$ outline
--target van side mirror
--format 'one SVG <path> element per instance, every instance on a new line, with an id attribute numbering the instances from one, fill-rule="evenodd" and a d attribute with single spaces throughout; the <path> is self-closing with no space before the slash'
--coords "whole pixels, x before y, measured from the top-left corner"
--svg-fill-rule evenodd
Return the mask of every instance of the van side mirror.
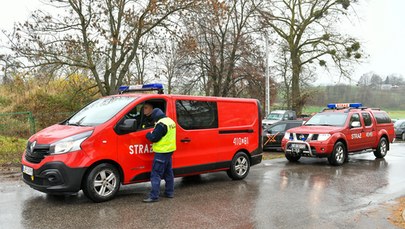
<path id="1" fill-rule="evenodd" d="M 358 121 L 353 121 L 351 124 L 351 128 L 356 128 L 361 126 L 360 122 Z"/>
<path id="2" fill-rule="evenodd" d="M 120 135 L 129 133 L 133 132 L 137 130 L 137 123 L 136 119 L 125 119 L 123 123 L 120 123 L 116 126 L 115 131 Z"/>

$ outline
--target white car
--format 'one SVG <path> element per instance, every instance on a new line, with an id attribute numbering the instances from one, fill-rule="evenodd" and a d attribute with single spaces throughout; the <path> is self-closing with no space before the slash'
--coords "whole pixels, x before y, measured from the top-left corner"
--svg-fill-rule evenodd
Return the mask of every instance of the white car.
<path id="1" fill-rule="evenodd" d="M 279 121 L 284 120 L 295 120 L 296 118 L 296 112 L 291 110 L 277 110 L 270 112 L 270 113 L 266 118 L 262 120 L 262 123 L 263 127 L 267 127 Z"/>

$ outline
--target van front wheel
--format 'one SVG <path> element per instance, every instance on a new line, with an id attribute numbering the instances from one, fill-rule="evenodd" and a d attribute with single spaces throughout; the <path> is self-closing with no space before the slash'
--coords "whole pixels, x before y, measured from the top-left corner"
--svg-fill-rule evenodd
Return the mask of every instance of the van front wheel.
<path id="1" fill-rule="evenodd" d="M 115 166 L 107 163 L 103 163 L 98 165 L 91 169 L 91 171 L 87 174 L 83 183 L 82 188 L 84 193 L 87 197 L 95 202 L 100 202 L 107 201 L 113 198 L 118 191 L 120 187 L 120 176 L 118 171 Z"/>
<path id="2" fill-rule="evenodd" d="M 250 161 L 248 156 L 243 152 L 239 152 L 233 157 L 230 168 L 227 172 L 228 176 L 232 179 L 235 180 L 239 180 L 243 179 L 248 175 L 250 168 Z"/>

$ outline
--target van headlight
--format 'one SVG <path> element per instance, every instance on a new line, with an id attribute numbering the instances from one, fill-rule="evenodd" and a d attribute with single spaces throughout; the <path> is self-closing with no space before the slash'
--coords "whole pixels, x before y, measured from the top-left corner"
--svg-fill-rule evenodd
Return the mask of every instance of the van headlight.
<path id="1" fill-rule="evenodd" d="M 61 154 L 76 151 L 81 149 L 81 143 L 85 140 L 91 135 L 93 131 L 89 131 L 68 137 L 53 143 L 50 146 L 50 154 Z"/>
<path id="2" fill-rule="evenodd" d="M 329 134 L 319 134 L 317 140 L 320 141 L 324 141 L 330 138 L 331 135 Z"/>

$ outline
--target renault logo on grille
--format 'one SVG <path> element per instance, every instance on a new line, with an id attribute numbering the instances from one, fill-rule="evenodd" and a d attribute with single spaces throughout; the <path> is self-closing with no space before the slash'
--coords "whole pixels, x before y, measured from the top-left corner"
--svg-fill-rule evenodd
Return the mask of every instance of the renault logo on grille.
<path id="1" fill-rule="evenodd" d="M 32 153 L 34 149 L 36 144 L 36 141 L 34 141 L 30 146 L 30 150 Z"/>

